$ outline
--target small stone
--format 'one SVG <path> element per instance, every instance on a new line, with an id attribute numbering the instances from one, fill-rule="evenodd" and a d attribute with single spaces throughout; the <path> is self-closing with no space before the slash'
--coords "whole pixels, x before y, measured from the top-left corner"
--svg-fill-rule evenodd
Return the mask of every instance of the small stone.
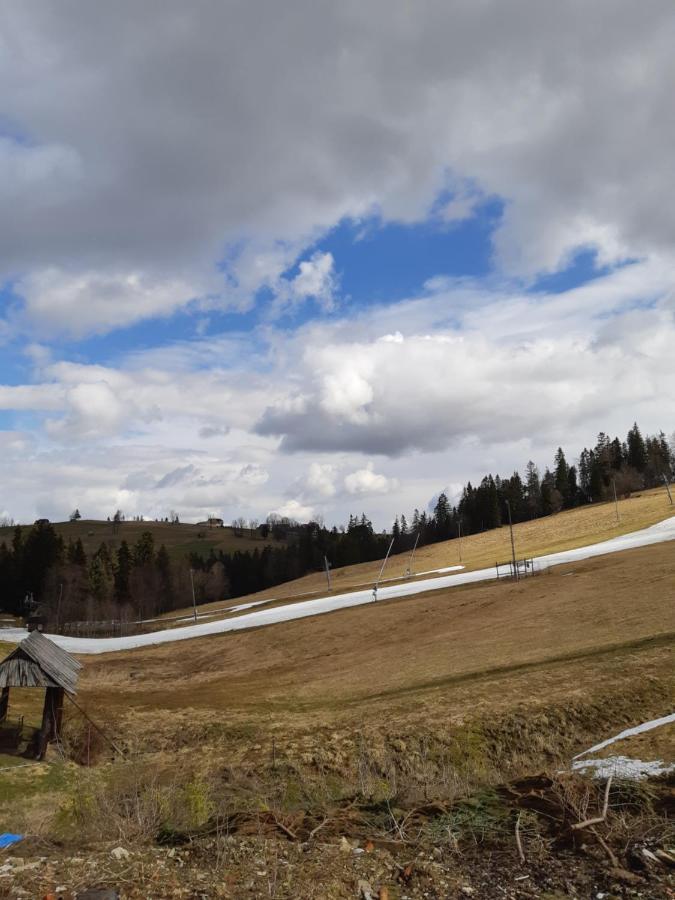
<path id="1" fill-rule="evenodd" d="M 372 888 L 368 881 L 363 880 L 359 880 L 357 886 L 358 897 L 362 900 L 374 900 L 373 895 Z"/>
<path id="2" fill-rule="evenodd" d="M 463 895 L 467 896 L 471 896 L 475 893 L 475 889 L 472 886 L 468 885 L 463 885 L 460 890 Z"/>
<path id="3" fill-rule="evenodd" d="M 129 859 L 130 855 L 129 851 L 124 848 L 120 846 L 113 849 L 110 854 L 114 859 L 118 860 Z"/>
<path id="4" fill-rule="evenodd" d="M 352 849 L 351 845 L 347 839 L 343 835 L 340 840 L 339 847 L 340 851 L 346 853 L 351 853 Z"/>

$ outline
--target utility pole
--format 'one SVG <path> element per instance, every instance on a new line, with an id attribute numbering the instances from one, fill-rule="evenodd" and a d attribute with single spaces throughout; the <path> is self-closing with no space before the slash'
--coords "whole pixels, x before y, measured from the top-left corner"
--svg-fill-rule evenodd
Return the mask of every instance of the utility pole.
<path id="1" fill-rule="evenodd" d="M 458 529 L 459 551 L 459 562 L 462 563 L 462 545 L 461 522 L 461 518 L 458 521 Z"/>
<path id="2" fill-rule="evenodd" d="M 512 552 L 512 558 L 514 574 L 516 581 L 519 581 L 519 576 L 516 558 L 514 537 L 513 530 L 511 510 L 510 502 L 506 499 L 506 503 L 508 514 L 510 532 L 510 536 Z"/>
<path id="3" fill-rule="evenodd" d="M 328 589 L 330 592 L 331 588 L 330 565 L 329 561 L 328 561 L 326 556 L 324 554 L 324 563 L 327 580 Z"/>
<path id="4" fill-rule="evenodd" d="M 197 621 L 197 613 L 195 593 L 193 575 L 193 570 L 194 569 L 190 568 L 190 573 L 192 593 L 193 605 L 194 618 L 195 624 Z"/>
<path id="5" fill-rule="evenodd" d="M 619 513 L 617 496 L 616 491 L 615 480 L 613 477 L 612 481 L 613 489 L 613 493 L 615 506 L 615 510 L 617 523 L 621 522 L 620 521 L 620 517 Z"/>
<path id="6" fill-rule="evenodd" d="M 411 554 L 408 570 L 408 574 L 409 576 L 413 574 L 412 568 L 413 564 L 414 555 L 417 547 L 420 535 L 418 531 L 414 545 Z"/>
<path id="7" fill-rule="evenodd" d="M 663 477 L 664 483 L 665 484 L 669 499 L 670 505 L 673 505 L 673 500 L 670 489 L 669 483 L 667 479 L 667 477 L 664 473 Z"/>

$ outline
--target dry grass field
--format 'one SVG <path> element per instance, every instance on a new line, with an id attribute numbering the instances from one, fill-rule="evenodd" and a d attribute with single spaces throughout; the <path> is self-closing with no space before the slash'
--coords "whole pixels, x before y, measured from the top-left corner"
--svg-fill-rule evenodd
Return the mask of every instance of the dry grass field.
<path id="1" fill-rule="evenodd" d="M 675 605 L 673 601 L 673 547 L 663 544 L 565 566 L 519 583 L 493 582 L 369 605 L 273 626 L 129 652 L 84 658 L 83 696 L 92 708 L 116 710 L 132 707 L 148 715 L 161 711 L 202 711 L 231 721 L 264 722 L 329 723 L 368 716 L 383 719 L 434 717 L 436 704 L 454 716 L 501 710 L 521 701 L 548 702 L 553 694 L 575 697 L 598 687 L 599 680 L 633 678 L 642 665 L 672 674 L 672 640 L 675 633 Z"/>
<path id="2" fill-rule="evenodd" d="M 367 605 L 304 620 L 133 651 L 80 658 L 84 664 L 78 700 L 126 753 L 112 762 L 109 745 L 97 740 L 92 764 L 82 749 L 87 726 L 69 706 L 63 745 L 50 751 L 49 762 L 27 770 L 0 756 L 0 827 L 38 836 L 20 852 L 42 860 L 14 876 L 26 896 L 43 896 L 57 886 L 102 885 L 124 885 L 123 897 L 180 896 L 314 898 L 317 884 L 331 884 L 326 898 L 349 898 L 361 876 L 387 886 L 386 897 L 465 896 L 460 887 L 481 878 L 488 887 L 474 896 L 492 900 L 495 875 L 492 858 L 504 861 L 503 884 L 520 886 L 523 874 L 531 880 L 530 897 L 561 897 L 575 878 L 575 896 L 591 896 L 614 883 L 601 854 L 575 853 L 559 859 L 550 838 L 550 805 L 541 819 L 522 813 L 526 864 L 518 864 L 513 835 L 518 809 L 511 809 L 512 785 L 544 785 L 547 803 L 578 796 L 585 802 L 598 788 L 562 774 L 574 755 L 627 726 L 671 712 L 675 689 L 674 544 L 665 543 L 559 567 L 519 583 L 489 582 Z M 631 818 L 618 807 L 602 834 L 627 866 L 629 845 L 672 846 L 669 827 L 659 812 L 660 794 L 651 786 L 613 789 L 632 799 Z M 673 728 L 614 746 L 614 752 L 673 761 Z M 42 691 L 12 693 L 10 712 L 34 716 Z M 121 843 L 132 855 L 113 867 L 109 851 Z M 176 828 L 182 850 L 157 847 Z M 655 879 L 641 895 L 652 900 L 665 896 Z M 371 848 L 358 856 L 350 849 L 357 844 Z M 559 891 L 550 892 L 554 867 Z"/>

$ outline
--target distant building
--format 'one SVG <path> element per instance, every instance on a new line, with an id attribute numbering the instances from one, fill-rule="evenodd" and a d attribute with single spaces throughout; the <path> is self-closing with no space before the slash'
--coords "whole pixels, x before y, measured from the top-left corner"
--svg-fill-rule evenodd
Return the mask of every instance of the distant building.
<path id="1" fill-rule="evenodd" d="M 206 521 L 202 522 L 197 522 L 198 526 L 217 527 L 224 527 L 224 521 L 222 518 L 214 517 L 209 517 Z"/>
<path id="2" fill-rule="evenodd" d="M 37 526 L 44 526 L 50 524 L 50 522 L 48 518 L 39 518 L 35 520 L 34 525 Z"/>

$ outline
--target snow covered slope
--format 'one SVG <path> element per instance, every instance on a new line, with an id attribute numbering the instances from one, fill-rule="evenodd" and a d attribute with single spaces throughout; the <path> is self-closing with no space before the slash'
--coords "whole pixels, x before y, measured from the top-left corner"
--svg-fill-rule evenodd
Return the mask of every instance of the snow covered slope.
<path id="1" fill-rule="evenodd" d="M 378 588 L 377 601 L 373 601 L 371 589 L 308 600 L 267 609 L 256 610 L 235 618 L 207 622 L 153 633 L 112 638 L 81 638 L 57 635 L 47 635 L 56 643 L 67 651 L 78 654 L 97 654 L 138 648 L 274 624 L 317 615 L 364 604 L 494 579 L 496 570 L 491 568 L 460 573 Z M 599 543 L 536 558 L 535 567 L 540 569 L 672 540 L 675 540 L 675 516 L 656 525 Z M 23 629 L 0 629 L 0 640 L 20 641 L 27 635 Z"/>

